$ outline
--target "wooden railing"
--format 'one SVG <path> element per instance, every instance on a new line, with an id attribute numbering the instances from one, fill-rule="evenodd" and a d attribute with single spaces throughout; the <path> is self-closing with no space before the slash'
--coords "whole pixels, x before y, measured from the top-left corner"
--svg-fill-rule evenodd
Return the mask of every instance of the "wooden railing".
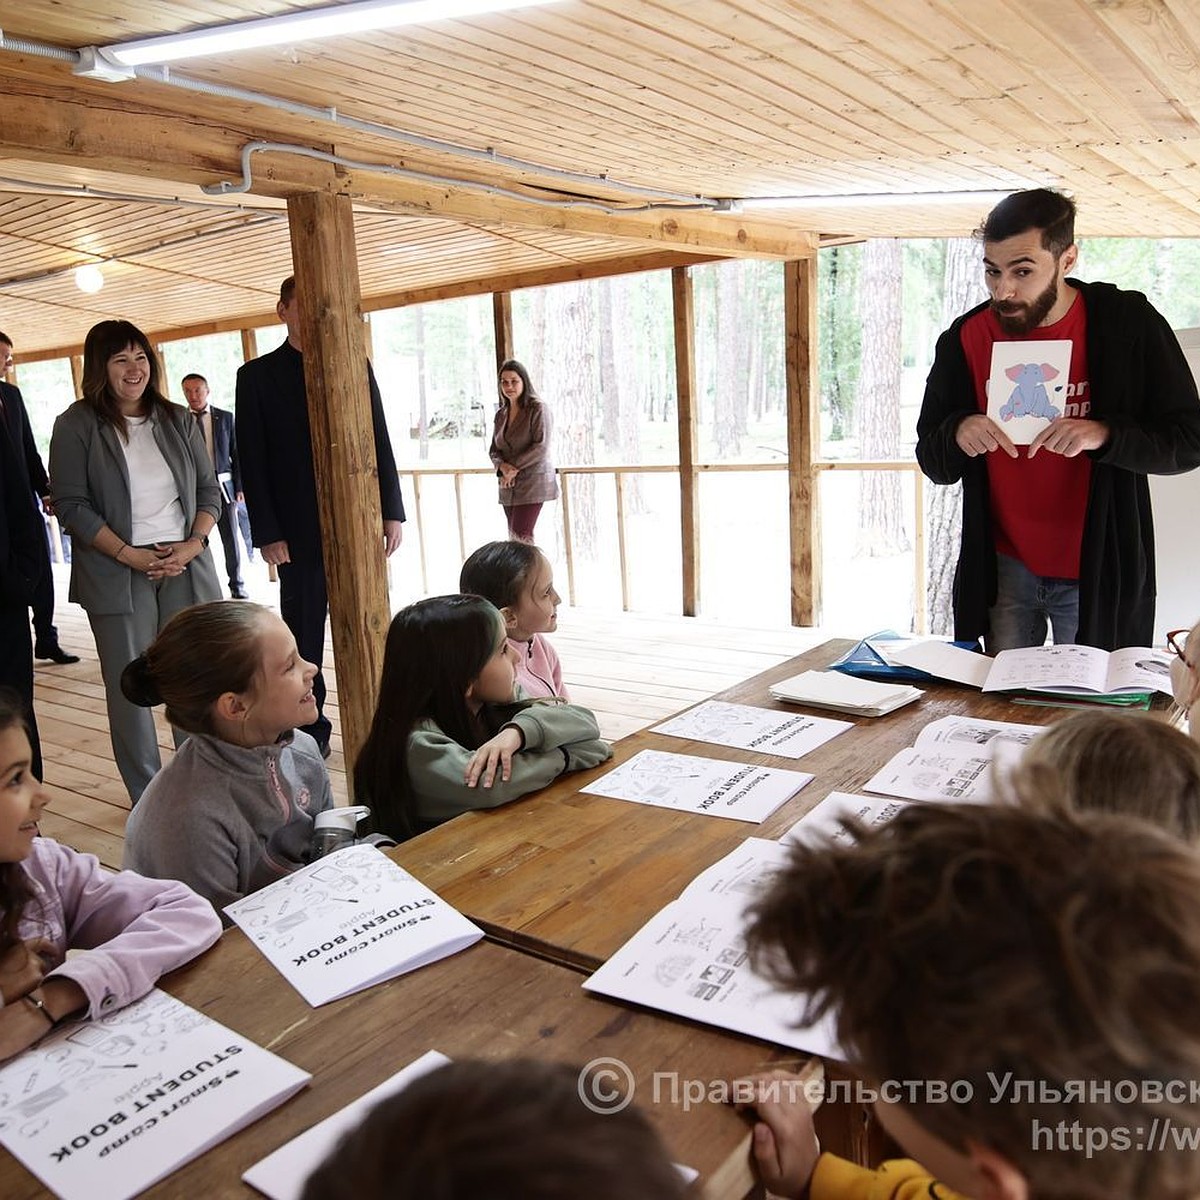
<path id="1" fill-rule="evenodd" d="M 615 492 L 617 548 L 623 610 L 630 610 L 630 588 L 626 536 L 626 479 L 637 475 L 668 474 L 678 476 L 680 468 L 675 464 L 652 465 L 614 465 L 557 467 L 560 489 L 561 526 L 566 569 L 568 603 L 576 604 L 576 570 L 572 521 L 572 482 L 576 477 L 611 475 Z M 926 545 L 924 511 L 924 478 L 915 460 L 820 460 L 812 464 L 815 477 L 826 471 L 892 471 L 912 475 L 914 487 L 914 534 L 913 549 L 914 629 L 924 633 L 927 622 L 926 587 Z M 416 528 L 423 591 L 429 591 L 428 559 L 426 549 L 426 524 L 422 501 L 422 482 L 437 477 L 453 479 L 460 558 L 465 559 L 468 552 L 464 521 L 463 480 L 468 476 L 494 476 L 493 468 L 451 468 L 423 467 L 399 470 L 400 479 L 411 478 L 412 515 Z M 698 474 L 786 472 L 789 464 L 782 461 L 766 463 L 710 463 L 696 465 Z M 688 552 L 686 540 L 683 549 L 685 558 Z"/>

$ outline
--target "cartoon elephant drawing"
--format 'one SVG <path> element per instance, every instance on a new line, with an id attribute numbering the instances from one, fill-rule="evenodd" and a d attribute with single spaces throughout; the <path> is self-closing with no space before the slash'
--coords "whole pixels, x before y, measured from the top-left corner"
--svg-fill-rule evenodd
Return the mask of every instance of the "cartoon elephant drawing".
<path id="1" fill-rule="evenodd" d="M 1049 364 L 1028 363 L 1014 365 L 1006 369 L 1006 375 L 1016 383 L 1008 401 L 1002 407 L 999 414 L 1002 421 L 1008 421 L 1014 417 L 1031 416 L 1054 419 L 1061 415 L 1060 410 L 1051 404 L 1044 383 L 1058 377 L 1059 371 Z"/>

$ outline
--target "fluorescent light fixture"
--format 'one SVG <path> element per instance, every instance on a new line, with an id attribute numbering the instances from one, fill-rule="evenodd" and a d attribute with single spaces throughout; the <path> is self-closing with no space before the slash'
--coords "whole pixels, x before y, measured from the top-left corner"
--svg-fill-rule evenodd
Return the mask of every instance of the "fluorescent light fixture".
<path id="1" fill-rule="evenodd" d="M 103 288 L 105 281 L 103 273 L 98 266 L 89 264 L 78 267 L 74 273 L 74 281 L 78 289 L 84 293 L 93 294 L 98 292 Z"/>
<path id="2" fill-rule="evenodd" d="M 156 36 L 102 47 L 107 56 L 126 67 L 172 62 L 188 58 L 304 41 L 317 38 L 348 35 L 416 23 L 424 23 L 546 4 L 555 0 L 362 0 L 362 2 L 312 9 L 181 33 Z"/>
<path id="3" fill-rule="evenodd" d="M 893 193 L 871 193 L 762 197 L 743 197 L 733 203 L 743 210 L 785 210 L 823 208 L 902 207 L 909 206 L 978 203 L 996 203 L 1027 185 L 1023 184 L 1004 189 L 940 191 Z"/>

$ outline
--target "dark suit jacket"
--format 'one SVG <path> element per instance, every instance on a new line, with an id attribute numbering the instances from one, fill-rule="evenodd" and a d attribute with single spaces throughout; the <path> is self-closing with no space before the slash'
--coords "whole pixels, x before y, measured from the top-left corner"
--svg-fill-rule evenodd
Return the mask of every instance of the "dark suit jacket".
<path id="1" fill-rule="evenodd" d="M 8 431 L 7 422 L 0 422 L 0 611 L 18 609 L 20 622 L 28 622 L 27 606 L 31 601 L 43 571 L 47 569 L 45 534 L 42 520 L 33 503 L 23 456 Z M 8 407 L 8 393 L 16 390 L 5 386 L 4 403 Z M 9 638 L 9 632 L 3 629 L 2 636 Z"/>
<path id="2" fill-rule="evenodd" d="M 15 466 L 31 492 L 40 497 L 47 495 L 50 491 L 46 471 L 35 443 L 20 389 L 0 380 L 0 400 L 3 404 L 4 418 L 17 459 Z"/>
<path id="3" fill-rule="evenodd" d="M 258 547 L 286 539 L 292 563 L 321 562 L 322 554 L 318 504 L 302 357 L 287 341 L 275 350 L 243 365 L 238 371 L 236 393 L 236 434 L 240 467 L 254 542 Z M 406 519 L 379 390 L 369 362 L 368 375 L 382 516 L 386 521 Z"/>
<path id="4" fill-rule="evenodd" d="M 210 403 L 207 409 L 211 418 L 215 472 L 218 477 L 226 503 L 232 503 L 243 489 L 237 449 L 234 414 Z M 219 478 L 226 474 L 231 475 L 231 481 L 224 481 Z"/>

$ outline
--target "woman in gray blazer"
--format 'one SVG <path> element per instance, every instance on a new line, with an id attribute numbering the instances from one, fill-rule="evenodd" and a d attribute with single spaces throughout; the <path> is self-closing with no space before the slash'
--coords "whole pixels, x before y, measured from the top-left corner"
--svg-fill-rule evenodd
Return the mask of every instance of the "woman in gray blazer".
<path id="1" fill-rule="evenodd" d="M 127 321 L 103 321 L 88 331 L 84 352 L 83 397 L 56 419 L 50 445 L 50 477 L 57 515 L 75 539 L 69 596 L 86 610 L 101 662 L 114 756 L 132 802 L 136 802 L 161 763 L 152 713 L 128 702 L 121 693 L 120 676 L 126 665 L 144 650 L 171 615 L 198 602 L 220 599 L 219 581 L 207 547 L 208 535 L 220 513 L 221 495 L 201 433 L 182 406 L 169 403 L 160 391 L 161 368 L 146 335 Z"/>
<path id="2" fill-rule="evenodd" d="M 544 502 L 556 499 L 559 494 L 556 472 L 550 457 L 551 425 L 549 413 L 539 398 L 524 366 L 515 360 L 506 360 L 500 369 L 498 383 L 501 403 L 495 417 L 493 437 L 489 453 L 499 481 L 499 500 L 506 515 L 510 539 L 531 543 L 534 539 L 534 528 Z"/>

